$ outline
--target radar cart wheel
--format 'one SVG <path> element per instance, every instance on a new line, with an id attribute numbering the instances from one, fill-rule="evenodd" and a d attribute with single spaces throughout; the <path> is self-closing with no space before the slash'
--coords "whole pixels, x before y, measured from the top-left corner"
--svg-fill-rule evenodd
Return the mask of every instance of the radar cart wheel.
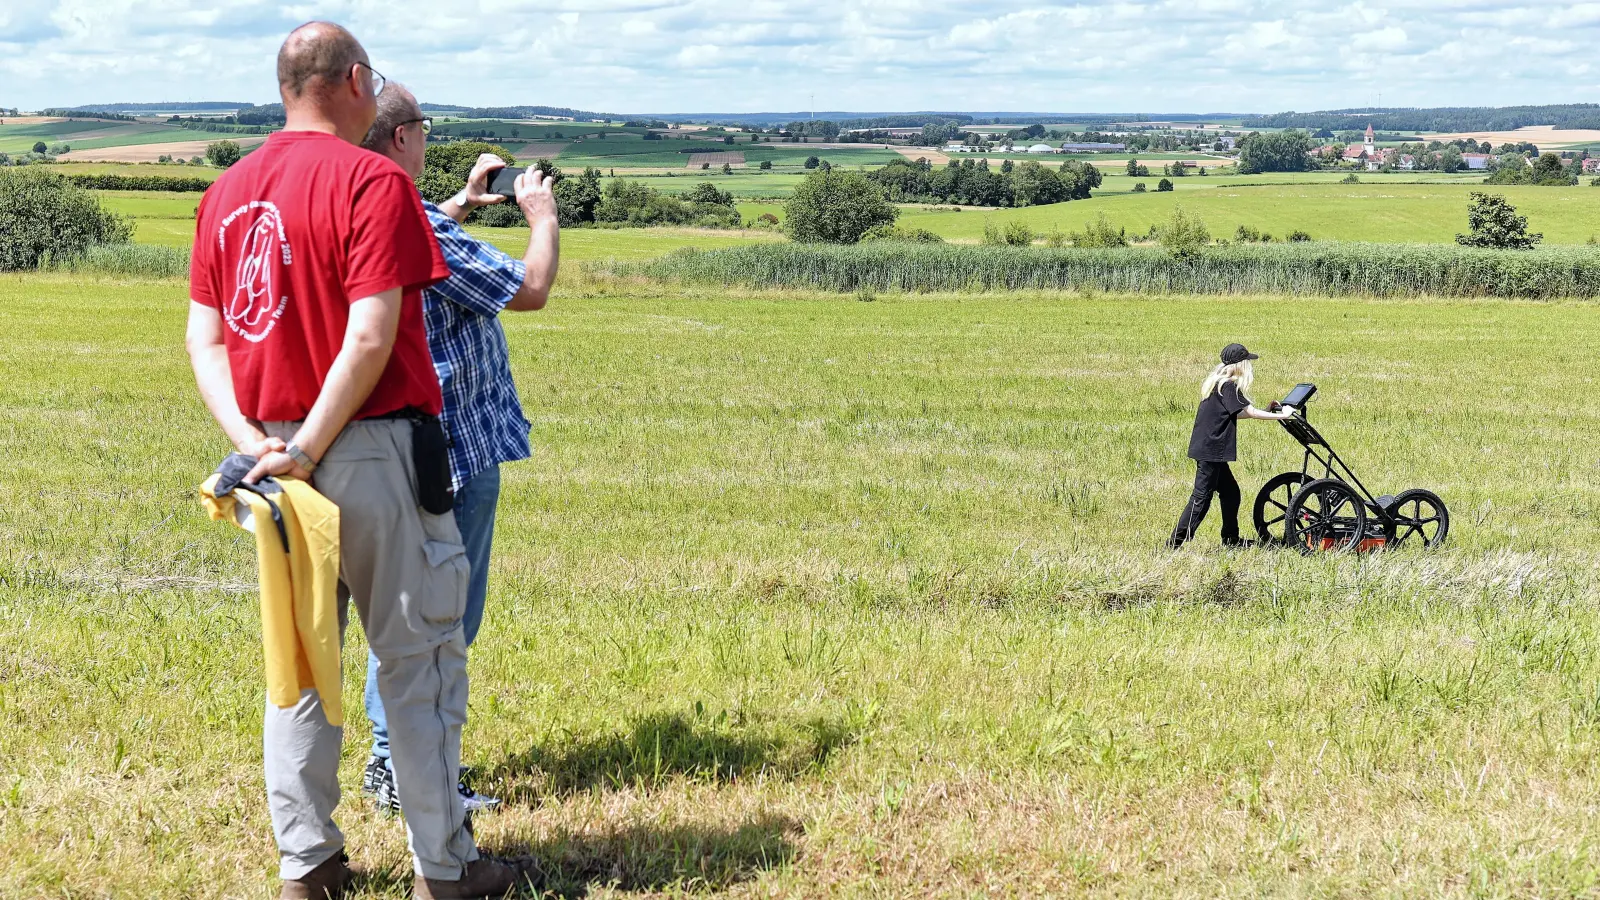
<path id="1" fill-rule="evenodd" d="M 1304 554 L 1319 552 L 1350 552 L 1359 548 L 1366 534 L 1367 517 L 1364 502 L 1354 488 L 1339 479 L 1325 478 L 1311 481 L 1300 488 L 1291 500 L 1286 511 L 1285 531 L 1288 543 Z"/>

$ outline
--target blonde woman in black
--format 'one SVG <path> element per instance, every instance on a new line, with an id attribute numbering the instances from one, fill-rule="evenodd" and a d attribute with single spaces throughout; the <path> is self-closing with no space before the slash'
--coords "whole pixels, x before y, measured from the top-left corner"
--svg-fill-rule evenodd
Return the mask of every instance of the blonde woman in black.
<path id="1" fill-rule="evenodd" d="M 1294 416 L 1293 407 L 1283 407 L 1277 411 L 1262 410 L 1253 406 L 1247 394 L 1253 380 L 1252 361 L 1260 357 L 1234 342 L 1223 349 L 1220 363 L 1208 376 L 1201 387 L 1200 402 L 1191 436 L 1188 455 L 1197 464 L 1193 492 L 1168 542 L 1170 548 L 1176 549 L 1191 539 L 1208 512 L 1214 494 L 1220 496 L 1222 512 L 1222 543 L 1230 547 L 1249 547 L 1251 542 L 1240 539 L 1238 517 L 1241 494 L 1229 464 L 1237 460 L 1237 420 L 1242 419 L 1284 420 Z"/>

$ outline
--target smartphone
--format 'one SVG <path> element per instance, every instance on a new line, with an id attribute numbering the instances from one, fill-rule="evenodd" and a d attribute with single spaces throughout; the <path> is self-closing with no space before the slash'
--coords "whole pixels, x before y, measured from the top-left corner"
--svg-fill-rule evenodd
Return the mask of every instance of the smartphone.
<path id="1" fill-rule="evenodd" d="M 515 186 L 515 179 L 528 169 L 508 166 L 494 170 L 487 175 L 488 184 L 486 194 L 498 194 L 508 198 L 516 197 Z"/>

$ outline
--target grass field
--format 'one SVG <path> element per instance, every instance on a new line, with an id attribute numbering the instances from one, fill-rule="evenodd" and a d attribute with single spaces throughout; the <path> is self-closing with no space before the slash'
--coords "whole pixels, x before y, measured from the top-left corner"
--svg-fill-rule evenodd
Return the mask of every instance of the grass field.
<path id="1" fill-rule="evenodd" d="M 1506 196 L 1529 221 L 1529 229 L 1543 233 L 1548 244 L 1581 244 L 1600 233 L 1600 189 L 1588 187 L 1555 188 L 1520 186 L 1486 186 L 1479 183 L 1437 183 L 1289 184 L 1232 187 L 1214 185 L 1224 179 L 1194 176 L 1182 179 L 1175 192 L 1154 193 L 1155 178 L 1146 179 L 1152 191 L 1141 194 L 1115 192 L 1118 185 L 1107 179 L 1107 191 L 1084 201 L 1012 210 L 907 210 L 900 219 L 900 225 L 929 229 L 950 239 L 976 240 L 982 237 L 985 220 L 1025 222 L 1037 232 L 1080 231 L 1101 212 L 1131 234 L 1144 234 L 1150 226 L 1166 220 L 1178 203 L 1204 220 L 1215 237 L 1230 237 L 1239 225 L 1249 225 L 1281 238 L 1298 228 L 1318 239 L 1382 242 L 1448 243 L 1467 229 L 1466 214 L 1469 193 L 1476 189 Z"/>
<path id="2" fill-rule="evenodd" d="M 110 121 L 66 121 L 26 125 L 0 125 L 0 152 L 25 153 L 39 140 L 47 144 L 64 143 L 76 150 L 82 150 L 188 141 L 204 138 L 205 134 L 169 125 Z"/>
<path id="3" fill-rule="evenodd" d="M 1587 448 L 1600 420 L 1579 401 L 1600 342 L 1593 305 L 1038 295 L 853 298 L 679 290 L 597 280 L 568 267 L 549 311 L 507 319 L 514 366 L 533 427 L 535 459 L 507 467 L 487 622 L 474 652 L 466 757 L 508 806 L 476 825 L 486 849 L 536 853 L 557 896 L 1590 896 L 1599 888 L 1600 668 L 1595 544 L 1600 535 L 1600 472 Z M 0 416 L 0 896 L 269 896 L 274 863 L 260 777 L 260 663 L 252 552 L 241 532 L 203 519 L 193 489 L 226 449 L 197 400 L 182 352 L 183 284 L 0 277 L 0 370 L 8 395 Z M 1196 549 L 1173 555 L 1154 550 L 1184 499 L 1192 469 L 1183 456 L 1197 382 L 1219 345 L 1238 338 L 1262 353 L 1255 396 L 1267 399 L 1300 379 L 1319 382 L 1317 421 L 1377 488 L 1429 486 L 1448 499 L 1455 522 L 1448 551 L 1345 560 L 1214 550 L 1214 519 Z M 348 727 L 340 820 L 367 897 L 408 895 L 404 829 L 354 801 L 367 731 L 357 714 Z M 1298 461 L 1297 447 L 1272 423 L 1246 423 L 1241 436 L 1245 490 Z M 347 642 L 346 709 L 357 710 L 365 648 L 358 627 Z"/>

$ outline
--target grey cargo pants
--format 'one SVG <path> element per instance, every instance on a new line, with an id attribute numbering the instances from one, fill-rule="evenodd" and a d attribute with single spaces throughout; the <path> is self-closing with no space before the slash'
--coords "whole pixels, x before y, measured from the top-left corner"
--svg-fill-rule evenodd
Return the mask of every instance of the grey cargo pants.
<path id="1" fill-rule="evenodd" d="M 316 489 L 341 509 L 340 618 L 347 622 L 349 600 L 353 600 L 379 664 L 378 685 L 389 722 L 393 766 L 417 874 L 437 880 L 459 880 L 467 863 L 478 856 L 457 789 L 462 729 L 467 709 L 466 651 L 461 623 L 465 608 L 469 566 L 453 514 L 433 516 L 417 506 L 409 420 L 363 420 L 350 423 L 326 453 L 312 479 Z M 296 706 L 282 710 L 267 702 L 264 729 L 265 777 L 282 878 L 298 879 L 344 848 L 344 836 L 331 818 L 341 796 L 337 776 L 343 729 L 329 725 L 317 693 L 306 690 Z M 300 423 L 266 422 L 268 435 L 290 440 Z"/>

